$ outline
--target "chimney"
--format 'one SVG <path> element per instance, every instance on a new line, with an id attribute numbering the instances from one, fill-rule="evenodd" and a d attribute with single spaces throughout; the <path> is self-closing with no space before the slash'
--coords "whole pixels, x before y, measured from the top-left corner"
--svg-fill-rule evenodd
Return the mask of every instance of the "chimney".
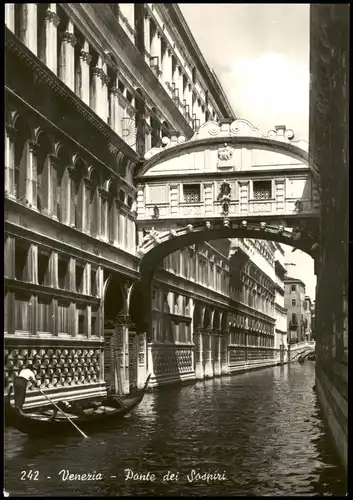
<path id="1" fill-rule="evenodd" d="M 180 132 L 175 130 L 170 130 L 169 133 L 170 133 L 171 143 L 177 143 L 177 140 L 180 134 Z"/>
<path id="2" fill-rule="evenodd" d="M 230 125 L 232 122 L 233 121 L 229 118 L 224 118 L 219 121 L 221 128 L 221 133 L 225 134 L 230 135 Z"/>
<path id="3" fill-rule="evenodd" d="M 275 128 L 277 133 L 277 137 L 284 137 L 284 136 L 286 129 L 286 125 L 279 125 L 275 126 Z"/>

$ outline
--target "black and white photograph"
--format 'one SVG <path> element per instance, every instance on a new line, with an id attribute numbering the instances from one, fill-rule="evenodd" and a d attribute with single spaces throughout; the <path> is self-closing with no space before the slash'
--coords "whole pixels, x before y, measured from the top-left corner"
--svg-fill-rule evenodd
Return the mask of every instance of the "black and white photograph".
<path id="1" fill-rule="evenodd" d="M 349 65 L 350 4 L 152 3 L 5 3 L 4 70 L 5 74 L 4 275 L 4 497 L 82 497 L 347 496 L 348 359 Z"/>

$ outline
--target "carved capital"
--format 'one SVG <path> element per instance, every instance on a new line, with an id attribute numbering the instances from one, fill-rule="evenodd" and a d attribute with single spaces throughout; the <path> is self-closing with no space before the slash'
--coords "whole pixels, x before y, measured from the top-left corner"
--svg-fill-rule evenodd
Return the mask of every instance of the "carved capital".
<path id="1" fill-rule="evenodd" d="M 102 70 L 100 76 L 103 82 L 107 85 L 110 81 L 110 79 L 106 73 Z"/>
<path id="2" fill-rule="evenodd" d="M 125 315 L 121 314 L 116 317 L 115 322 L 114 322 L 116 326 L 122 326 L 129 327 L 131 323 L 130 317 L 127 315 Z"/>
<path id="3" fill-rule="evenodd" d="M 80 58 L 88 64 L 90 64 L 91 60 L 92 60 L 92 56 L 86 51 L 82 49 L 80 51 Z"/>
<path id="4" fill-rule="evenodd" d="M 28 142 L 29 148 L 30 153 L 36 153 L 36 151 L 37 151 L 39 147 L 38 143 L 37 143 L 33 141 L 30 141 Z"/>
<path id="5" fill-rule="evenodd" d="M 71 179 L 74 179 L 75 178 L 77 174 L 77 170 L 73 167 L 67 167 L 67 170 L 69 175 Z"/>
<path id="6" fill-rule="evenodd" d="M 104 200 L 108 200 L 109 195 L 108 191 L 107 191 L 103 188 L 99 188 L 98 190 L 99 194 L 102 198 Z"/>
<path id="7" fill-rule="evenodd" d="M 49 22 L 49 23 L 52 22 L 55 28 L 57 28 L 60 22 L 60 19 L 56 12 L 50 11 L 52 10 L 47 9 L 46 11 L 45 20 Z"/>
<path id="8" fill-rule="evenodd" d="M 87 188 L 90 189 L 92 188 L 93 184 L 92 180 L 88 178 L 84 178 L 84 183 Z"/>
<path id="9" fill-rule="evenodd" d="M 67 42 L 69 43 L 74 47 L 77 42 L 77 40 L 73 33 L 67 31 L 63 33 L 62 32 L 61 38 L 63 42 Z"/>
<path id="10" fill-rule="evenodd" d="M 11 125 L 6 125 L 6 132 L 8 137 L 12 140 L 14 140 L 16 138 L 17 130 Z"/>
<path id="11" fill-rule="evenodd" d="M 54 167 L 58 167 L 59 165 L 59 159 L 56 155 L 52 154 L 50 154 L 49 157 L 50 158 L 50 162 Z"/>
<path id="12" fill-rule="evenodd" d="M 101 77 L 101 73 L 103 72 L 102 68 L 95 66 L 97 67 L 94 67 L 92 71 L 93 71 L 93 75 L 96 76 Z"/>

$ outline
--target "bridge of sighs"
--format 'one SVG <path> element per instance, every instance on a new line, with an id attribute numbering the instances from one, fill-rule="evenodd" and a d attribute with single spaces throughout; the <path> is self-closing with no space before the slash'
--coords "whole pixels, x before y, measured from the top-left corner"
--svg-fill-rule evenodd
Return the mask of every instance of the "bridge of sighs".
<path id="1" fill-rule="evenodd" d="M 149 150 L 135 176 L 138 192 L 137 203 L 138 254 L 140 262 L 141 281 L 147 315 L 150 308 L 149 292 L 154 270 L 164 257 L 179 249 L 205 241 L 223 238 L 248 238 L 277 241 L 300 249 L 315 258 L 319 239 L 319 213 L 320 209 L 318 181 L 308 159 L 308 142 L 294 140 L 294 132 L 278 125 L 264 137 L 249 121 L 239 119 L 231 123 L 227 119 L 220 123 L 208 122 L 202 125 L 190 140 L 172 133 L 170 138 L 164 138 L 162 147 Z"/>

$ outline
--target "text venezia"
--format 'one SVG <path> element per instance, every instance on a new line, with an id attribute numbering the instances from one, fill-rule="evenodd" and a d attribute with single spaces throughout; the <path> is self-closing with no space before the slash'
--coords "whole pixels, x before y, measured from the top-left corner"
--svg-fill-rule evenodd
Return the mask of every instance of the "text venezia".
<path id="1" fill-rule="evenodd" d="M 217 471 L 209 472 L 203 472 L 192 469 L 185 476 L 189 483 L 198 482 L 205 482 L 210 483 L 216 481 L 224 481 L 227 479 L 224 470 L 222 473 Z M 103 479 L 103 475 L 95 471 L 92 473 L 85 473 L 81 474 L 77 473 L 72 473 L 67 469 L 63 469 L 58 473 L 62 481 L 95 481 Z M 131 469 L 124 469 L 124 477 L 125 481 L 129 481 L 154 482 L 158 479 L 156 475 L 150 472 L 135 472 Z M 177 482 L 180 478 L 180 473 L 168 470 L 161 478 L 163 482 Z"/>

